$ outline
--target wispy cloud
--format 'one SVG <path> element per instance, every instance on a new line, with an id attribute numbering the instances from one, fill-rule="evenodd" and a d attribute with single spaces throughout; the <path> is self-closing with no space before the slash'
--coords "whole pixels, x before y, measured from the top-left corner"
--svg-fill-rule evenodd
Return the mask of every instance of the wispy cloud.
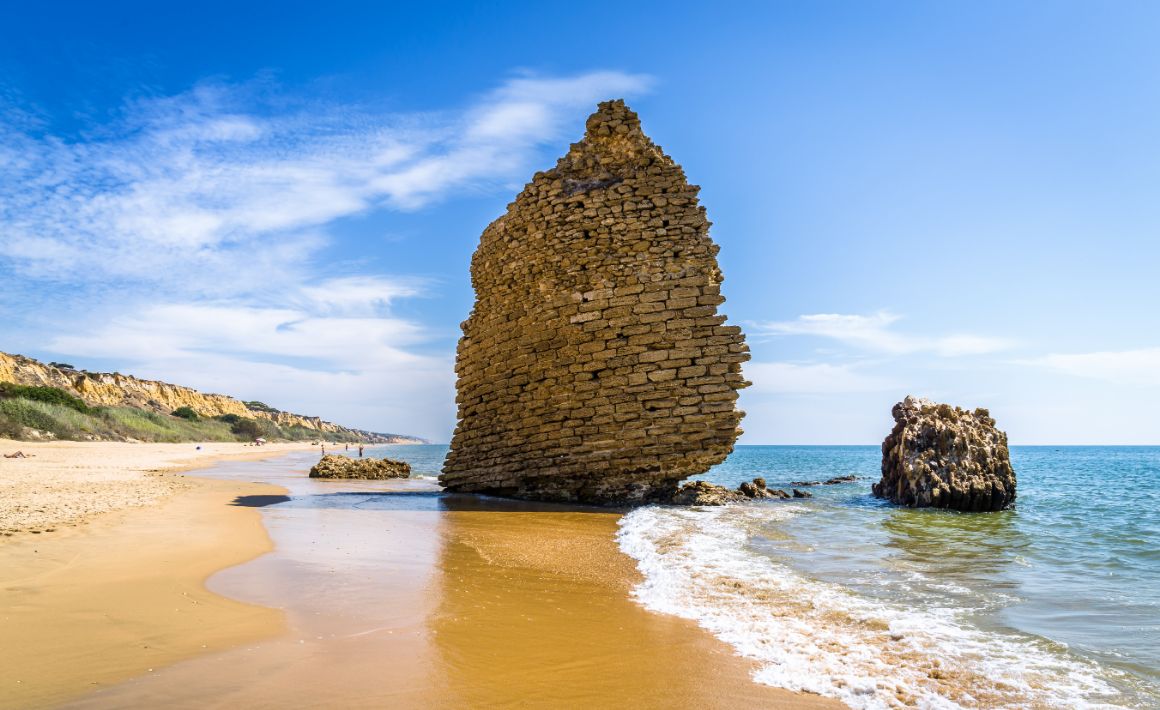
<path id="1" fill-rule="evenodd" d="M 1065 354 L 1050 354 L 1037 358 L 1017 361 L 1022 364 L 1045 368 L 1051 371 L 1073 376 L 1100 380 L 1120 384 L 1138 386 L 1160 386 L 1160 347 L 1128 350 Z"/>
<path id="2" fill-rule="evenodd" d="M 74 135 L 52 135 L 51 122 L 10 94 L 0 95 L 0 272 L 0 303 L 8 314 L 29 311 L 22 324 L 48 331 L 31 334 L 11 321 L 0 324 L 0 342 L 20 341 L 75 360 L 104 357 L 124 371 L 245 397 L 355 425 L 445 437 L 454 422 L 452 353 L 455 333 L 394 315 L 397 301 L 428 294 L 434 283 L 404 274 L 387 278 L 344 263 L 345 275 L 336 279 L 322 253 L 339 239 L 342 220 L 370 214 L 418 210 L 457 195 L 509 190 L 543 163 L 542 148 L 574 136 L 584 115 L 600 100 L 645 92 L 649 77 L 613 70 L 564 76 L 519 75 L 454 109 L 386 113 L 370 105 L 324 104 L 296 99 L 259 80 L 248 85 L 202 84 L 182 94 L 127 102 L 116 119 Z"/>
<path id="3" fill-rule="evenodd" d="M 607 71 L 559 78 L 528 76 L 512 79 L 458 112 L 377 114 L 362 106 L 272 107 L 250 88 L 207 84 L 175 97 L 139 101 L 126 107 L 122 118 L 78 141 L 38 133 L 14 123 L 0 128 L 0 230 L 5 242 L 0 258 L 25 275 L 66 280 L 160 280 L 188 291 L 307 276 L 306 259 L 327 243 L 327 227 L 337 220 L 376 209 L 415 210 L 461 190 L 479 190 L 525 175 L 537 148 L 560 137 L 564 125 L 575 125 L 575 114 L 606 97 L 643 92 L 650 82 L 646 76 Z"/>
<path id="4" fill-rule="evenodd" d="M 899 384 L 892 379 L 864 372 L 855 364 L 775 362 L 751 362 L 744 367 L 745 376 L 754 384 L 747 392 L 762 394 L 833 394 L 898 390 Z"/>
<path id="5" fill-rule="evenodd" d="M 112 359 L 125 371 L 246 398 L 262 399 L 282 408 L 326 416 L 370 428 L 392 426 L 397 430 L 440 437 L 449 423 L 448 405 L 452 382 L 450 355 L 424 353 L 434 334 L 429 327 L 392 315 L 389 304 L 400 298 L 423 295 L 414 281 L 361 277 L 316 282 L 286 295 L 287 306 L 275 307 L 216 301 L 153 304 L 51 339 L 46 348 L 55 353 Z"/>
<path id="6" fill-rule="evenodd" d="M 987 354 L 1011 348 L 1012 343 L 1006 339 L 968 334 L 956 334 L 933 337 L 902 333 L 892 327 L 902 318 L 885 310 L 869 315 L 819 314 L 803 315 L 794 320 L 757 323 L 753 328 L 756 336 L 809 336 L 830 339 L 865 350 L 896 355 L 920 352 L 930 352 L 946 357 Z"/>

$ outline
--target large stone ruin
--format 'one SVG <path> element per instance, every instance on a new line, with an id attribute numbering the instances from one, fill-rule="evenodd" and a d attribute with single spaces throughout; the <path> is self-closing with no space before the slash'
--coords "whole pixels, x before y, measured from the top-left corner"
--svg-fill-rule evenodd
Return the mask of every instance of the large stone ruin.
<path id="1" fill-rule="evenodd" d="M 550 171 L 537 173 L 503 215 L 486 228 L 470 265 L 476 303 L 463 329 L 456 362 L 459 420 L 440 480 L 447 489 L 542 500 L 620 503 L 670 499 L 680 480 L 722 461 L 732 451 L 743 413 L 735 408 L 738 390 L 745 386 L 740 365 L 750 357 L 741 331 L 719 314 L 721 274 L 704 209 L 697 203 L 698 186 L 689 185 L 682 169 L 643 133 L 637 115 L 618 100 L 602 103 L 588 120 L 586 134 Z"/>
<path id="2" fill-rule="evenodd" d="M 1016 475 L 1010 463 L 1006 434 L 996 428 L 995 421 L 984 408 L 971 411 L 909 396 L 893 407 L 894 428 L 882 445 L 882 479 L 871 487 L 874 495 L 906 506 L 947 508 L 967 512 L 1000 511 L 1014 502 L 1016 495 Z"/>

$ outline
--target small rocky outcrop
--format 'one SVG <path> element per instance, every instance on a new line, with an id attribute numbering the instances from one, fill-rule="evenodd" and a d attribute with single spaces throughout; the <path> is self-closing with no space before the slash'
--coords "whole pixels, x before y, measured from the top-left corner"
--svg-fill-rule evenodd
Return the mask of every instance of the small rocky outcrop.
<path id="1" fill-rule="evenodd" d="M 704 481 L 689 482 L 677 489 L 665 502 L 678 505 L 716 506 L 756 499 L 774 498 L 781 499 L 790 499 L 790 494 L 782 490 L 767 488 L 764 478 L 756 478 L 751 482 L 742 482 L 736 490 Z"/>
<path id="2" fill-rule="evenodd" d="M 855 482 L 858 480 L 856 475 L 847 475 L 830 478 L 824 481 L 791 481 L 791 486 L 809 486 L 832 485 L 837 485 Z"/>
<path id="3" fill-rule="evenodd" d="M 1010 463 L 1006 434 L 997 428 L 987 409 L 968 410 L 909 396 L 892 409 L 895 427 L 882 445 L 882 479 L 872 487 L 874 495 L 905 506 L 946 508 L 967 512 L 1001 511 L 1014 502 L 1016 495 L 1016 477 Z"/>
<path id="4" fill-rule="evenodd" d="M 676 505 L 705 506 L 715 506 L 742 501 L 748 499 L 739 492 L 722 486 L 703 481 L 694 481 L 685 484 L 676 490 L 666 502 Z"/>
<path id="5" fill-rule="evenodd" d="M 411 466 L 406 462 L 389 459 L 360 458 L 356 459 L 338 455 L 326 455 L 310 470 L 309 477 L 329 479 L 360 479 L 377 480 L 410 477 Z"/>

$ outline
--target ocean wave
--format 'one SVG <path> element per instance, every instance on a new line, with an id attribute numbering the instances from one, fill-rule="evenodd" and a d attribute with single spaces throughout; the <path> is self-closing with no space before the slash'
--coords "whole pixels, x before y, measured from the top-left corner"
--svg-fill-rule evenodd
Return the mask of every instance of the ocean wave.
<path id="1" fill-rule="evenodd" d="M 967 610 L 946 608 L 909 608 L 857 595 L 840 585 L 809 579 L 773 558 L 750 549 L 751 530 L 809 511 L 804 506 L 751 505 L 711 509 L 644 507 L 622 517 L 618 540 L 623 551 L 635 559 L 644 578 L 632 594 L 649 610 L 692 619 L 737 650 L 740 655 L 760 662 L 753 679 L 759 683 L 837 698 L 854 708 L 1075 707 L 1125 707 L 1117 689 L 1107 682 L 1107 669 L 1066 653 L 1066 648 L 1040 639 L 973 628 L 964 618 Z"/>

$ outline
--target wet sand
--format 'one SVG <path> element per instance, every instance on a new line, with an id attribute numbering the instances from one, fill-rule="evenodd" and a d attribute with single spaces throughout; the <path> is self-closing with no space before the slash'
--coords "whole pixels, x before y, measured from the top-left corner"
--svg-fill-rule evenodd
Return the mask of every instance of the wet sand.
<path id="1" fill-rule="evenodd" d="M 649 613 L 629 599 L 630 589 L 639 579 L 632 562 L 615 545 L 618 513 L 443 495 L 429 482 L 321 482 L 304 479 L 302 460 L 297 467 L 274 463 L 221 466 L 211 474 L 232 479 L 269 481 L 289 488 L 289 499 L 255 498 L 242 501 L 262 505 L 264 520 L 277 548 L 271 553 L 212 577 L 209 588 L 226 596 L 286 611 L 286 632 L 277 637 L 192 659 L 80 698 L 66 707 L 89 708 L 127 707 L 212 708 L 255 707 L 355 707 L 460 708 L 469 707 L 800 708 L 843 707 L 834 701 L 756 685 L 749 678 L 753 666 L 690 621 Z"/>

